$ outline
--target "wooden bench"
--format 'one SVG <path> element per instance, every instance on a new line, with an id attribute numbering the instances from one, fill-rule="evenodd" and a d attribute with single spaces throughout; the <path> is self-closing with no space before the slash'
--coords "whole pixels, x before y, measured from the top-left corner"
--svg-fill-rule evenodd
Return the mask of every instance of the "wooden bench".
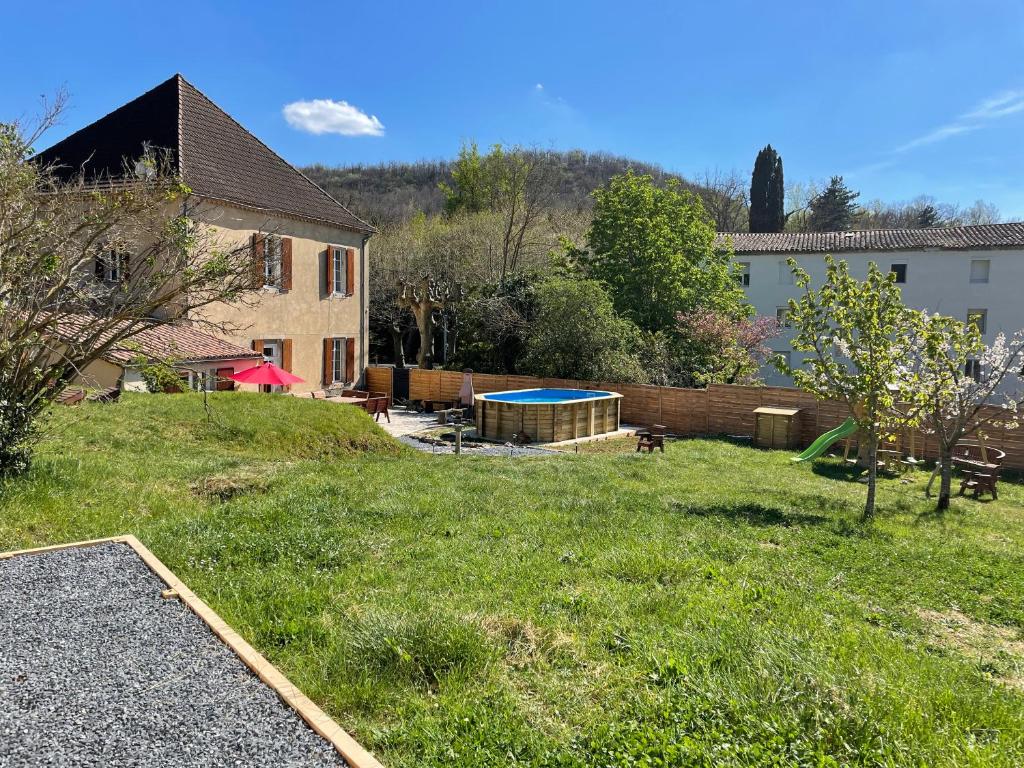
<path id="1" fill-rule="evenodd" d="M 654 425 L 648 429 L 644 429 L 638 430 L 636 434 L 638 439 L 636 453 L 646 449 L 648 453 L 652 453 L 656 448 L 661 450 L 663 454 L 665 450 L 664 445 L 667 432 L 667 427 L 663 425 Z"/>
<path id="2" fill-rule="evenodd" d="M 1006 454 L 1001 450 L 972 443 L 961 443 L 954 450 L 953 465 L 962 471 L 963 476 L 958 495 L 964 495 L 966 491 L 971 490 L 975 499 L 983 492 L 989 492 L 993 499 L 998 499 L 997 484 L 1002 464 Z"/>

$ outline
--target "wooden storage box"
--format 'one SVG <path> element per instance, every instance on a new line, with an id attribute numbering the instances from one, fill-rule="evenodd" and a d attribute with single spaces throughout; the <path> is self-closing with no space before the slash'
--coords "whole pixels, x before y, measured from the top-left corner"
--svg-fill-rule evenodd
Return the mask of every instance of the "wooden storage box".
<path id="1" fill-rule="evenodd" d="M 801 408 L 774 407 L 761 406 L 754 410 L 755 417 L 754 446 L 772 449 L 794 449 L 799 447 L 800 433 L 800 420 Z"/>

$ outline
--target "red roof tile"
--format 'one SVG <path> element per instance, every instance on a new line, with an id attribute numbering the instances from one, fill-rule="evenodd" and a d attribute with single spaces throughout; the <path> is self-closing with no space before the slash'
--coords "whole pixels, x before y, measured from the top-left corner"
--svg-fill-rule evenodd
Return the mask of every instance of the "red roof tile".
<path id="1" fill-rule="evenodd" d="M 239 346 L 187 325 L 178 324 L 170 325 L 156 324 L 143 330 L 111 349 L 103 358 L 120 365 L 131 363 L 141 354 L 150 360 L 172 360 L 183 363 L 236 359 L 261 359 L 262 355 L 252 350 Z M 65 339 L 79 338 L 90 321 L 90 317 L 83 315 L 63 318 L 59 324 L 58 334 Z"/>

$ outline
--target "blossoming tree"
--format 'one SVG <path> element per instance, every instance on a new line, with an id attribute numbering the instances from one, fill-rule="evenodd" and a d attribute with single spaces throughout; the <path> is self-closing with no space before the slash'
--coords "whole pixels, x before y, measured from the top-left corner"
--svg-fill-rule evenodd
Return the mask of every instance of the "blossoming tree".
<path id="1" fill-rule="evenodd" d="M 698 306 L 688 312 L 681 312 L 676 315 L 677 329 L 683 361 L 690 372 L 694 385 L 703 386 L 714 383 L 735 384 L 750 384 L 759 381 L 760 368 L 773 354 L 766 342 L 780 335 L 781 328 L 776 318 L 764 316 L 747 317 Z"/>
<path id="2" fill-rule="evenodd" d="M 941 478 L 937 509 L 946 510 L 950 504 L 953 450 L 961 440 L 981 433 L 988 426 L 1014 428 L 1019 425 L 1019 396 L 1006 387 L 1024 364 L 1024 331 L 1019 331 L 1011 337 L 999 333 L 991 347 L 985 345 L 976 326 L 948 317 L 924 313 L 916 336 L 911 366 L 922 408 L 922 424 L 928 432 L 935 435 L 939 445 L 939 461 L 926 489 L 929 497 L 936 474 Z"/>

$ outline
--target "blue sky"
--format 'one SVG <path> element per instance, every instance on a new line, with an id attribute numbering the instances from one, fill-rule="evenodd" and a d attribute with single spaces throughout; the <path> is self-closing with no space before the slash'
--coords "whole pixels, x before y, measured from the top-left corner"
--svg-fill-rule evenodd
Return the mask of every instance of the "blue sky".
<path id="1" fill-rule="evenodd" d="M 0 121 L 32 114 L 40 96 L 64 86 L 72 98 L 65 122 L 49 136 L 54 141 L 179 71 L 290 162 L 337 164 L 451 157 L 464 139 L 605 151 L 655 162 L 687 175 L 712 167 L 749 172 L 758 149 L 769 141 L 782 153 L 789 182 L 840 174 L 867 199 L 903 200 L 924 193 L 967 205 L 979 197 L 995 202 L 1006 216 L 1024 220 L 1024 3 L 1019 0 L 932 0 L 757 2 L 485 2 L 197 2 L 178 0 L 171 4 L 88 2 L 21 3 L 5 11 L 8 28 L 0 55 L 4 76 L 0 96 Z"/>

